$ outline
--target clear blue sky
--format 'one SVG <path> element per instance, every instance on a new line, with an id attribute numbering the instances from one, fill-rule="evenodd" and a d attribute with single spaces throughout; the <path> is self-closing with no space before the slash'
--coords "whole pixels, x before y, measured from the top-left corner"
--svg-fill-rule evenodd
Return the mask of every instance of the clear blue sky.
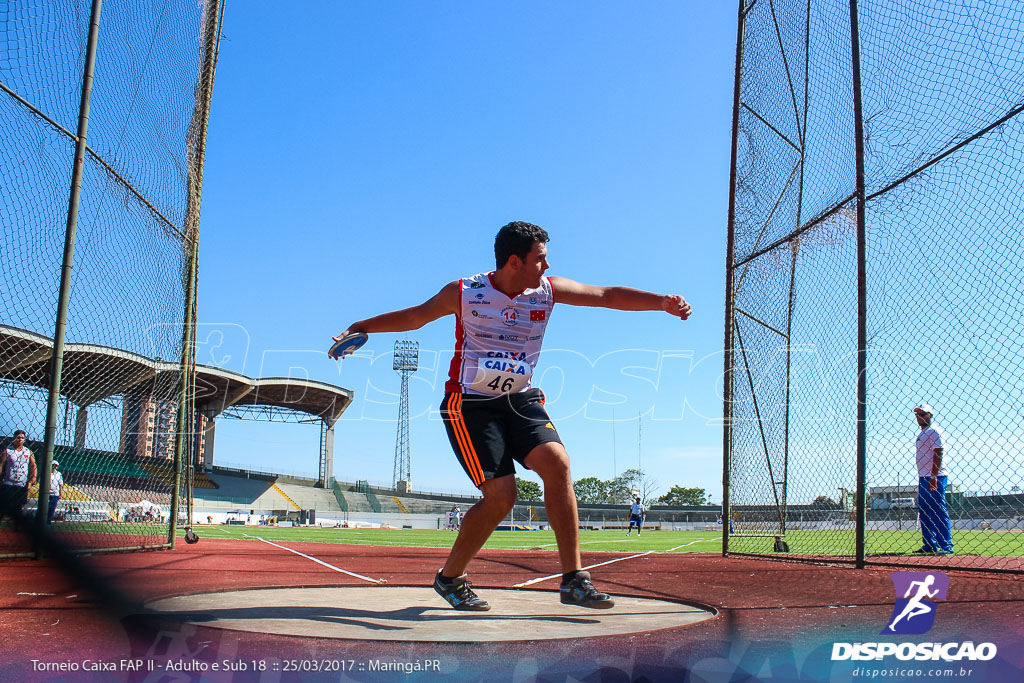
<path id="1" fill-rule="evenodd" d="M 315 3 L 228 2 L 207 147 L 200 254 L 199 361 L 258 376 L 292 375 L 337 383 L 356 392 L 356 401 L 336 427 L 335 477 L 390 483 L 393 469 L 399 378 L 391 368 L 391 350 L 398 337 L 420 341 L 423 369 L 413 377 L 411 396 L 412 483 L 418 490 L 473 491 L 454 458 L 436 412 L 454 340 L 454 320 L 446 317 L 407 335 L 374 335 L 361 354 L 338 365 L 323 354 L 332 336 L 357 319 L 422 302 L 450 280 L 493 268 L 493 235 L 508 220 L 529 220 L 549 230 L 550 273 L 601 286 L 618 284 L 686 296 L 695 312 L 687 323 L 657 312 L 630 313 L 557 306 L 536 373 L 573 464 L 573 476 L 607 478 L 639 463 L 663 491 L 676 484 L 702 487 L 721 501 L 721 394 L 724 269 L 736 12 L 732 2 L 579 2 Z M 313 475 L 317 467 L 319 428 L 225 420 L 217 422 L 216 462 Z"/>

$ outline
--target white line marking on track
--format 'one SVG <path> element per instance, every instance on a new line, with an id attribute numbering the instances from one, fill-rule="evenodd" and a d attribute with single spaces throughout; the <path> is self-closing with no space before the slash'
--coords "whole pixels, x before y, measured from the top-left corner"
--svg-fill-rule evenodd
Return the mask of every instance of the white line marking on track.
<path id="1" fill-rule="evenodd" d="M 594 541 L 581 542 L 580 545 L 598 544 L 619 543 L 637 542 L 641 539 L 612 539 L 608 540 Z M 549 543 L 549 544 L 521 546 L 517 546 L 516 549 L 528 549 L 550 547 L 557 546 L 557 543 Z"/>
<path id="2" fill-rule="evenodd" d="M 664 552 L 672 552 L 679 549 L 701 542 L 711 542 L 720 541 L 721 537 L 713 539 L 700 539 L 672 548 Z"/>
<path id="3" fill-rule="evenodd" d="M 243 532 L 242 535 L 259 540 L 275 547 L 288 551 L 315 562 L 328 568 L 375 584 L 381 585 L 386 583 L 386 579 L 375 579 L 342 569 L 311 556 L 264 539 L 257 536 L 251 536 Z"/>
<path id="4" fill-rule="evenodd" d="M 616 539 L 596 541 L 581 542 L 580 545 L 618 543 L 638 542 L 642 539 L 629 538 L 631 539 Z M 653 551 L 656 552 L 670 552 L 701 542 L 714 542 L 721 541 L 721 537 L 700 539 L 663 551 Z M 510 549 L 541 549 L 547 547 L 555 547 L 558 543 L 551 543 L 547 544 L 523 546 L 517 546 Z"/>
<path id="5" fill-rule="evenodd" d="M 655 551 L 648 551 L 639 554 L 615 559 L 587 566 L 581 569 L 588 570 L 592 568 L 648 555 Z M 513 585 L 512 588 L 520 588 L 532 585 L 541 582 L 555 578 L 559 578 L 563 574 L 556 574 L 549 576 L 537 578 L 528 581 Z"/>

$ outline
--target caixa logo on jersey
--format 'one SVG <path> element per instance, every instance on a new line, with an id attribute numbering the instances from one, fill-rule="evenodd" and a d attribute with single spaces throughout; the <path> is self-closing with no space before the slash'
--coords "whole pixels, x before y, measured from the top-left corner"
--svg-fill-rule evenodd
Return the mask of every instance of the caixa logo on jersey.
<path id="1" fill-rule="evenodd" d="M 880 631 L 880 635 L 920 635 L 928 632 L 934 626 L 939 601 L 945 601 L 949 587 L 949 577 L 941 572 L 895 572 L 890 574 L 895 590 L 894 608 L 886 626 Z M 834 643 L 831 660 L 881 660 L 892 655 L 903 661 L 987 661 L 995 657 L 997 649 L 994 643 L 960 642 L 901 642 Z"/>

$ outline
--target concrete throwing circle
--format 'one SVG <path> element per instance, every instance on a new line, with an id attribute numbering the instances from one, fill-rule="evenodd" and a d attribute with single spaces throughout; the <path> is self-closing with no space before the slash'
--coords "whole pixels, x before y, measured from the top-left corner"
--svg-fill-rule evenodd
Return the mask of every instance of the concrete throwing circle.
<path id="1" fill-rule="evenodd" d="M 409 587 L 313 587 L 256 589 L 190 595 L 156 600 L 146 607 L 204 627 L 271 634 L 325 638 L 425 642 L 491 642 L 552 639 L 620 635 L 679 627 L 714 617 L 714 613 L 700 608 L 662 600 L 616 596 L 614 608 L 598 610 L 561 605 L 557 592 L 482 588 L 478 593 L 491 604 L 490 612 L 459 612 L 446 606 L 431 588 Z"/>

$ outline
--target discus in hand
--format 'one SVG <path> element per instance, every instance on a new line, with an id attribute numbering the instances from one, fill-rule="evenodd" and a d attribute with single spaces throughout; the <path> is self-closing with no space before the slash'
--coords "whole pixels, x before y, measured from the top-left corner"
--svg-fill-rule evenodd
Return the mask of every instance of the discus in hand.
<path id="1" fill-rule="evenodd" d="M 329 356 L 334 359 L 343 359 L 345 356 L 350 355 L 365 344 L 368 338 L 368 334 L 361 332 L 356 332 L 345 335 L 335 342 L 330 348 L 328 352 Z"/>

